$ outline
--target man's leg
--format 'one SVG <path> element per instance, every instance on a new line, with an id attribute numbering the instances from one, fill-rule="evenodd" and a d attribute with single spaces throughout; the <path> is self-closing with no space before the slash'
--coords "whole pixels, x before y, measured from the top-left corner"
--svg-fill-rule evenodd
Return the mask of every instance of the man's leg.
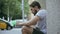
<path id="1" fill-rule="evenodd" d="M 31 27 L 23 26 L 22 29 L 22 34 L 32 34 L 33 30 L 33 28 Z"/>
<path id="2" fill-rule="evenodd" d="M 45 34 L 43 32 L 38 29 L 35 29 L 34 27 L 33 32 L 32 34 Z"/>

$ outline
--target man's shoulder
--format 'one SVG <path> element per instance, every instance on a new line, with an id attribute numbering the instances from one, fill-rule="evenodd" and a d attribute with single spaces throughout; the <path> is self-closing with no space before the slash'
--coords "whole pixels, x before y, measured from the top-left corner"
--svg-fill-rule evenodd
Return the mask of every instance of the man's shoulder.
<path id="1" fill-rule="evenodd" d="M 40 13 L 47 13 L 47 10 L 43 9 L 41 9 L 37 12 Z"/>
<path id="2" fill-rule="evenodd" d="M 47 11 L 45 9 L 41 9 L 38 11 Z"/>
<path id="3" fill-rule="evenodd" d="M 37 14 L 40 15 L 46 15 L 48 12 L 44 9 L 40 9 Z"/>

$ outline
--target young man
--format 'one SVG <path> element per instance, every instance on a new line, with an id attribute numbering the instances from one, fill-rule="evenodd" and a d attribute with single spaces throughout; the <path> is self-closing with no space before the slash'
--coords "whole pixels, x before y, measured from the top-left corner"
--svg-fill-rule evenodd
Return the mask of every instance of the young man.
<path id="1" fill-rule="evenodd" d="M 47 14 L 46 10 L 42 9 L 41 8 L 40 4 L 36 1 L 33 1 L 30 5 L 32 13 L 35 15 L 34 18 L 27 22 L 23 23 L 16 23 L 16 25 L 23 26 L 22 29 L 22 34 L 47 34 L 47 30 L 45 29 L 47 29 L 46 24 L 47 26 L 46 22 L 46 18 Z M 34 27 L 31 26 L 34 25 Z"/>

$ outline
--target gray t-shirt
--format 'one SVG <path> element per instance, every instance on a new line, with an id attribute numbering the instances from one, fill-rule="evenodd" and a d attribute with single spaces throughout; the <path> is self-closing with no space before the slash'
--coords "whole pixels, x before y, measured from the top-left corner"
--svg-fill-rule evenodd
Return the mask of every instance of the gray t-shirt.
<path id="1" fill-rule="evenodd" d="M 37 16 L 41 17 L 40 18 L 40 19 L 36 25 L 36 28 L 37 26 L 40 30 L 41 31 L 45 33 L 46 34 L 47 33 L 47 29 L 46 25 L 47 27 L 46 21 L 47 11 L 43 9 L 42 9 L 38 11 L 36 15 Z"/>

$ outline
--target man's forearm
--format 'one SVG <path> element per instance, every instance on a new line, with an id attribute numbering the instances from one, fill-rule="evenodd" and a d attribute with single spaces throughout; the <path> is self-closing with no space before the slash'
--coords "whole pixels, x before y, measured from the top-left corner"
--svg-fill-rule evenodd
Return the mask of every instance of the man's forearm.
<path id="1" fill-rule="evenodd" d="M 16 23 L 17 26 L 31 26 L 31 24 L 27 22 L 23 23 Z"/>
<path id="2" fill-rule="evenodd" d="M 16 26 L 27 26 L 26 21 L 25 23 L 23 22 L 17 21 L 16 24 Z"/>

